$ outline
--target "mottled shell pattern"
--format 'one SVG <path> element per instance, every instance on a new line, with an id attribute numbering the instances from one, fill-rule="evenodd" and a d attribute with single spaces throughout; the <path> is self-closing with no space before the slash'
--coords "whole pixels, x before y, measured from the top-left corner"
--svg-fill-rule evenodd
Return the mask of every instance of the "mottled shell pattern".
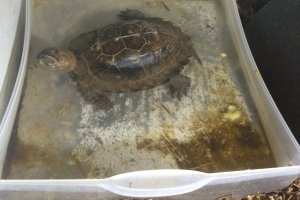
<path id="1" fill-rule="evenodd" d="M 182 70 L 183 66 L 187 64 L 191 55 L 192 44 L 190 38 L 181 32 L 180 28 L 176 27 L 170 22 L 164 21 L 159 18 L 147 18 L 141 19 L 127 20 L 117 23 L 80 35 L 71 42 L 70 49 L 75 52 L 80 62 L 78 66 L 73 72 L 78 77 L 80 85 L 84 88 L 93 88 L 102 92 L 124 92 L 141 90 L 151 88 L 164 83 L 168 81 Z"/>

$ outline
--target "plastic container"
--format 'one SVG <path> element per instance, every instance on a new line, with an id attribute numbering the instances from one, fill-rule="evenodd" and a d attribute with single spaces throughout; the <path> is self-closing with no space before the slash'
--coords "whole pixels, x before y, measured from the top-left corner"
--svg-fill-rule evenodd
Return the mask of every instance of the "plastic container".
<path id="1" fill-rule="evenodd" d="M 24 80 L 26 69 L 27 60 L 29 48 L 30 33 L 29 18 L 24 16 L 29 16 L 25 10 L 25 1 L 13 1 L 9 2 L 1 2 L 1 9 L 3 9 L 1 16 L 1 25 L 3 28 L 1 31 L 1 47 L 0 72 L 0 118 L 1 122 L 0 127 L 0 152 L 1 150 L 0 160 L 1 166 L 0 168 L 1 172 L 10 136 L 14 122 L 18 107 L 18 105 L 22 91 L 22 87 Z"/>
<path id="2" fill-rule="evenodd" d="M 14 85 L 18 68 L 20 63 L 21 56 L 19 55 L 23 52 L 18 49 L 22 48 L 23 42 L 23 35 L 22 31 L 24 23 L 18 23 L 18 19 L 20 12 L 20 8 L 21 2 L 17 1 L 6 3 L 1 3 L 1 12 L 2 14 L 0 19 L 2 29 L 1 30 L 1 38 L 0 43 L 1 47 L 0 67 L 1 65 L 0 72 L 0 115 L 0 119 L 2 119 L 10 97 L 12 89 Z"/>
<path id="3" fill-rule="evenodd" d="M 164 197 L 167 199 L 213 199 L 230 196 L 235 197 L 240 197 L 248 194 L 260 192 L 268 192 L 275 189 L 285 187 L 298 177 L 300 173 L 299 145 L 294 138 L 272 99 L 260 75 L 253 59 L 245 38 L 239 18 L 236 5 L 234 0 L 222 0 L 221 3 L 226 15 L 226 19 L 233 41 L 241 63 L 243 75 L 256 108 L 262 122 L 262 126 L 265 131 L 278 167 L 274 168 L 225 172 L 217 173 L 206 173 L 190 170 L 180 170 L 174 169 L 166 170 L 153 170 L 139 171 L 122 174 L 103 179 L 79 179 L 59 180 L 55 179 L 43 180 L 0 180 L 0 199 L 41 199 L 47 197 L 49 199 L 122 199 L 122 196 L 153 198 L 158 197 Z M 22 17 L 19 19 L 25 19 L 25 28 L 23 52 L 17 77 L 12 94 L 0 127 L 0 163 L 3 166 L 4 159 L 19 101 L 22 89 L 26 69 L 27 57 L 29 46 L 31 14 L 31 5 L 30 1 L 26 1 L 26 6 L 21 8 L 25 13 L 20 12 Z"/>

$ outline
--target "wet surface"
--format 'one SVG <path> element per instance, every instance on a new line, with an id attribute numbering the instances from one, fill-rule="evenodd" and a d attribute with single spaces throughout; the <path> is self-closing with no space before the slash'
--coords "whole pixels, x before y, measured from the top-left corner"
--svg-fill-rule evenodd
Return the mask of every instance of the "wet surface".
<path id="1" fill-rule="evenodd" d="M 239 62 L 224 20 L 223 12 L 217 1 L 140 1 L 129 0 L 125 1 L 110 1 L 110 4 L 92 0 L 86 1 L 35 0 L 34 5 L 32 36 L 29 62 L 25 86 L 17 120 L 15 126 L 15 135 L 12 150 L 8 156 L 4 178 L 12 179 L 43 178 L 74 178 L 97 177 L 102 178 L 129 171 L 168 168 L 182 168 L 212 172 L 270 167 L 276 166 L 274 160 L 254 109 L 242 77 Z M 126 8 L 139 9 L 148 16 L 161 17 L 172 22 L 192 38 L 195 48 L 203 62 L 202 66 L 193 58 L 182 72 L 191 79 L 191 90 L 180 101 L 171 97 L 167 84 L 148 90 L 138 92 L 117 94 L 107 94 L 114 106 L 111 110 L 97 110 L 82 98 L 82 92 L 78 91 L 76 82 L 69 73 L 53 73 L 39 66 L 35 57 L 41 49 L 51 46 L 66 47 L 73 38 L 81 33 L 118 21 L 117 14 Z M 68 9 L 68 15 L 63 14 Z"/>

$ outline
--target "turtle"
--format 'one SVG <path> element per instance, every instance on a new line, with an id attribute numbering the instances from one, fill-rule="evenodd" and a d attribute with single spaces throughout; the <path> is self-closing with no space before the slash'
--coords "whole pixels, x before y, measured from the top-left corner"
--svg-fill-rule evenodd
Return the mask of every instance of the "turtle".
<path id="1" fill-rule="evenodd" d="M 188 64 L 192 55 L 201 64 L 201 60 L 194 48 L 190 36 L 183 33 L 179 27 L 174 26 L 172 22 L 156 17 L 147 17 L 142 11 L 126 9 L 118 14 L 120 21 L 96 29 L 79 35 L 71 41 L 68 49 L 52 47 L 44 49 L 38 53 L 37 58 L 41 65 L 55 71 L 70 72 L 74 75 L 80 89 L 83 93 L 84 98 L 93 105 L 101 109 L 106 109 L 111 108 L 113 104 L 107 95 L 109 93 L 124 93 L 145 90 L 168 83 L 171 96 L 180 100 L 184 95 L 187 96 L 191 83 L 190 78 L 181 74 L 184 66 Z"/>

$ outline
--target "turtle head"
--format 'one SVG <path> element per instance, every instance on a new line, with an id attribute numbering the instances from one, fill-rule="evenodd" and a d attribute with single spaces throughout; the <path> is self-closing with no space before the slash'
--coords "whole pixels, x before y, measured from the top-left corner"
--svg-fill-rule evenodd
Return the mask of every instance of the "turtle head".
<path id="1" fill-rule="evenodd" d="M 77 64 L 77 60 L 73 52 L 72 52 L 68 50 L 64 50 L 56 48 L 48 48 L 43 50 L 37 55 L 39 62 L 39 63 L 49 69 L 56 71 L 68 72 L 74 70 Z"/>

